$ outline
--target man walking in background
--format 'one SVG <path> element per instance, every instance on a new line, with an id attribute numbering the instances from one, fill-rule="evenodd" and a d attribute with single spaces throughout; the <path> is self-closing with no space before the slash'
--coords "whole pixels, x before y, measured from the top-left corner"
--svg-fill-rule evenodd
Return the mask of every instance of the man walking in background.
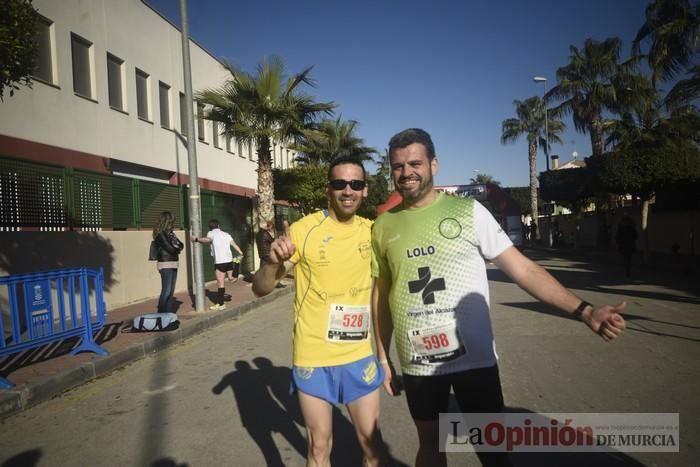
<path id="1" fill-rule="evenodd" d="M 211 245 L 211 252 L 215 265 L 215 273 L 218 287 L 215 304 L 209 307 L 212 311 L 219 311 L 225 308 L 224 304 L 225 292 L 224 281 L 227 274 L 233 274 L 234 269 L 233 256 L 231 248 L 235 249 L 242 257 L 243 252 L 233 239 L 231 235 L 221 230 L 217 219 L 211 219 L 209 222 L 209 231 L 206 237 L 192 237 L 193 242 L 207 243 Z"/>

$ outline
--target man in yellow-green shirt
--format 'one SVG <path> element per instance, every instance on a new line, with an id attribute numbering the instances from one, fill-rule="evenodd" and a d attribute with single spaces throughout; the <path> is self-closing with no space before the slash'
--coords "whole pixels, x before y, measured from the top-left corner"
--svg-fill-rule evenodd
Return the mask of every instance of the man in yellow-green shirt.
<path id="1" fill-rule="evenodd" d="M 355 214 L 367 192 L 364 167 L 357 159 L 338 157 L 329 167 L 327 192 L 329 209 L 309 215 L 289 227 L 285 222 L 285 232 L 272 243 L 268 262 L 255 274 L 252 291 L 258 296 L 268 294 L 285 274 L 295 267 L 294 333 L 292 385 L 298 396 L 307 431 L 309 465 L 329 465 L 332 440 L 332 404 L 341 403 L 346 405 L 354 423 L 366 465 L 381 465 L 383 445 L 378 427 L 379 407 L 379 389 L 384 379 L 383 370 L 374 357 L 369 337 L 371 318 L 370 301 L 372 285 L 371 274 L 371 222 Z"/>

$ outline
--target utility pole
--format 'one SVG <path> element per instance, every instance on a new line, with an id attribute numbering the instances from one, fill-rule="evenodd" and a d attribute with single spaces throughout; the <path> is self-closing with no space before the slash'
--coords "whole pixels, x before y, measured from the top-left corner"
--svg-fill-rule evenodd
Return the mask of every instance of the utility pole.
<path id="1" fill-rule="evenodd" d="M 196 143 L 192 105 L 193 99 L 192 87 L 188 21 L 186 0 L 180 0 L 181 29 L 184 82 L 187 130 L 187 144 L 189 179 L 190 235 L 201 237 L 201 208 L 197 169 Z M 193 244 L 189 242 L 193 251 L 193 291 L 195 299 L 195 311 L 205 311 L 205 301 L 203 267 L 202 246 L 198 242 Z"/>

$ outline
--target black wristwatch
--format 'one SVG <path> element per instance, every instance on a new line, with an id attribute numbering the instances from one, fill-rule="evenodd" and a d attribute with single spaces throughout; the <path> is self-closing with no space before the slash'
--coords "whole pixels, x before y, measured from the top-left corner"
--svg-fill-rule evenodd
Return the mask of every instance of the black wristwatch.
<path id="1" fill-rule="evenodd" d="M 585 309 L 590 306 L 593 309 L 593 305 L 588 302 L 584 300 L 583 300 L 573 312 L 573 316 L 577 319 L 582 320 L 582 315 Z"/>

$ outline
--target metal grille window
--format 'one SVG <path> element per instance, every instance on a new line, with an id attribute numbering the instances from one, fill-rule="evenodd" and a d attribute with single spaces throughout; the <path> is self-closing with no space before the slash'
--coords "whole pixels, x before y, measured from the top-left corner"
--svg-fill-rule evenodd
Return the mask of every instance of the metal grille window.
<path id="1" fill-rule="evenodd" d="M 62 179 L 54 176 L 40 175 L 38 184 L 39 192 L 39 226 L 41 231 L 51 231 L 62 230 L 66 224 L 66 218 L 63 206 L 64 200 L 64 187 Z"/>
<path id="2" fill-rule="evenodd" d="M 232 137 L 228 135 L 226 135 L 226 150 L 227 152 L 232 153 Z"/>
<path id="3" fill-rule="evenodd" d="M 162 82 L 159 82 L 159 91 L 160 113 L 160 122 L 162 127 L 167 129 L 171 129 L 170 118 L 170 86 Z"/>
<path id="4" fill-rule="evenodd" d="M 74 34 L 71 34 L 71 44 L 72 64 L 74 92 L 84 97 L 92 98 L 92 86 L 90 56 L 90 49 L 93 44 Z"/>
<path id="5" fill-rule="evenodd" d="M 100 183 L 94 180 L 78 179 L 79 213 L 79 225 L 85 230 L 99 230 L 103 224 L 102 213 L 102 200 Z"/>
<path id="6" fill-rule="evenodd" d="M 122 76 L 124 61 L 111 54 L 107 53 L 108 90 L 109 100 L 109 106 L 118 110 L 125 110 L 123 95 L 123 85 Z"/>
<path id="7" fill-rule="evenodd" d="M 185 97 L 183 93 L 179 93 L 180 115 L 180 131 L 183 136 L 188 136 L 188 128 L 187 121 L 186 106 Z"/>
<path id="8" fill-rule="evenodd" d="M 39 15 L 37 23 L 37 29 L 36 33 L 38 48 L 36 63 L 36 68 L 34 72 L 35 77 L 48 83 L 54 84 L 53 61 L 52 56 L 53 56 L 51 32 L 53 22 Z"/>
<path id="9" fill-rule="evenodd" d="M 9 159 L 0 158 L 0 228 L 4 231 L 16 231 L 24 227 L 37 228 L 44 230 L 61 229 L 67 225 L 66 198 L 64 191 L 64 172 L 61 168 L 30 163 Z"/>
<path id="10" fill-rule="evenodd" d="M 238 155 L 243 158 L 245 158 L 245 156 L 243 152 L 243 145 L 241 141 L 239 140 L 237 140 L 237 145 Z"/>
<path id="11" fill-rule="evenodd" d="M 0 157 L 0 232 L 17 231 L 27 228 L 45 231 L 57 231 L 74 228 L 94 231 L 106 229 L 124 230 L 129 228 L 150 229 L 154 227 L 162 211 L 171 211 L 176 217 L 176 225 L 179 229 L 184 223 L 184 209 L 180 187 L 125 177 L 91 172 Z"/>
<path id="12" fill-rule="evenodd" d="M 137 68 L 135 72 L 137 107 L 137 113 L 139 118 L 150 121 L 149 90 L 148 84 L 150 79 L 148 74 Z"/>
<path id="13" fill-rule="evenodd" d="M 254 156 L 253 145 L 252 143 L 249 143 L 248 148 L 248 157 L 250 161 L 252 161 L 254 160 Z"/>
<path id="14" fill-rule="evenodd" d="M 20 219 L 19 212 L 19 172 L 12 170 L 2 170 L 0 173 L 0 231 L 14 231 L 19 230 Z"/>

